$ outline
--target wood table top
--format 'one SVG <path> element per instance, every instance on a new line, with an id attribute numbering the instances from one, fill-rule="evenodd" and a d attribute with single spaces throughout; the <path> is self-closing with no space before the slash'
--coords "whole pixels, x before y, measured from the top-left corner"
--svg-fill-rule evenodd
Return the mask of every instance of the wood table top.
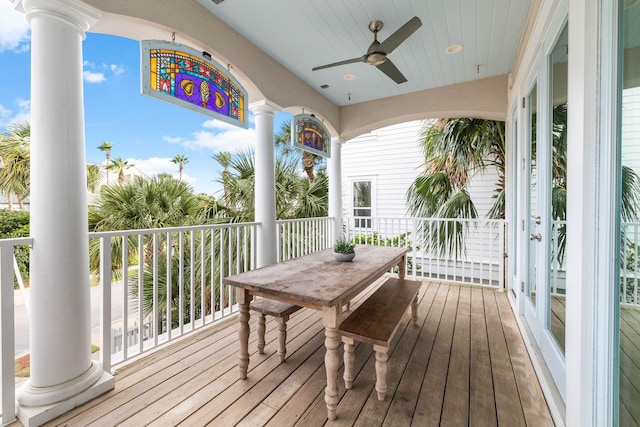
<path id="1" fill-rule="evenodd" d="M 222 280 L 225 284 L 244 289 L 255 295 L 259 295 L 307 307 L 318 308 L 325 306 L 334 306 L 348 301 L 400 262 L 407 253 L 408 248 L 356 245 L 356 258 L 351 262 L 339 262 L 334 259 L 332 248 L 228 277 Z"/>

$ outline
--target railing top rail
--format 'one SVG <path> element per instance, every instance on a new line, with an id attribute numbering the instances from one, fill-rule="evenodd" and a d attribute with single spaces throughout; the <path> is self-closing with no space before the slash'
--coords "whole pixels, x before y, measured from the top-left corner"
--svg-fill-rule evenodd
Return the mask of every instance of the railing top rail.
<path id="1" fill-rule="evenodd" d="M 149 229 L 121 230 L 117 231 L 89 232 L 89 238 L 111 237 L 127 235 L 154 234 L 158 234 L 170 232 L 192 231 L 214 229 L 233 228 L 237 228 L 251 226 L 257 226 L 261 224 L 258 222 L 245 222 L 241 223 L 234 223 L 212 224 L 181 227 L 173 227 Z"/>
<path id="2" fill-rule="evenodd" d="M 497 219 L 475 218 L 448 218 L 426 217 L 391 217 L 369 216 L 345 216 L 345 218 L 362 219 L 390 220 L 406 221 L 415 220 L 423 221 L 446 222 L 459 222 L 482 223 L 492 223 L 501 224 L 507 221 L 504 219 Z"/>
<path id="3" fill-rule="evenodd" d="M 0 247 L 12 247 L 22 245 L 29 245 L 33 244 L 34 240 L 32 237 L 24 237 L 20 238 L 14 238 L 0 239 Z"/>
<path id="4" fill-rule="evenodd" d="M 283 219 L 275 221 L 278 223 L 287 223 L 308 222 L 314 222 L 328 220 L 333 219 L 333 217 L 314 217 L 312 218 L 307 218 L 287 219 Z"/>

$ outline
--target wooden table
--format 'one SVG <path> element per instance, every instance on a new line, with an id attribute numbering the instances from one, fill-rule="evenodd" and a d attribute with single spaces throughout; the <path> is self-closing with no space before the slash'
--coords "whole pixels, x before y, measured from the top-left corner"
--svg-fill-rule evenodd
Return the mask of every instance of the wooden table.
<path id="1" fill-rule="evenodd" d="M 356 249 L 356 258 L 351 262 L 339 262 L 334 259 L 331 248 L 312 254 L 225 278 L 223 283 L 236 287 L 236 295 L 239 306 L 239 363 L 240 377 L 246 380 L 249 363 L 248 341 L 250 332 L 249 323 L 249 305 L 254 295 L 261 296 L 310 308 L 322 310 L 325 329 L 325 365 L 327 380 L 325 396 L 329 420 L 335 420 L 338 401 L 337 375 L 339 364 L 338 350 L 340 343 L 338 328 L 342 320 L 342 306 L 366 288 L 394 266 L 398 266 L 398 276 L 404 279 L 407 248 L 358 245 Z"/>

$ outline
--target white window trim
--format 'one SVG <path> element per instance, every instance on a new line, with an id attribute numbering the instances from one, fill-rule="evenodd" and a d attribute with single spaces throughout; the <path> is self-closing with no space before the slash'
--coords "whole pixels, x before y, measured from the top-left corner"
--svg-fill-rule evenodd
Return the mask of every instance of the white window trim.
<path id="1" fill-rule="evenodd" d="M 359 182 L 367 181 L 371 182 L 371 217 L 377 216 L 377 176 L 373 175 L 368 176 L 359 176 L 349 177 L 349 209 L 350 207 L 349 216 L 351 217 L 355 217 L 354 212 L 355 208 L 354 203 L 354 183 Z M 364 228 L 363 226 L 358 228 Z"/>

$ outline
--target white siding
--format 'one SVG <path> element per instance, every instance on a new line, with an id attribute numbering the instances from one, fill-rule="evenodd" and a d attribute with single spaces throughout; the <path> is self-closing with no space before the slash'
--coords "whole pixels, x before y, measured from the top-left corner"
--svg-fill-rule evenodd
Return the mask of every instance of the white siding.
<path id="1" fill-rule="evenodd" d="M 353 203 L 352 198 L 352 184 L 354 180 L 370 178 L 374 179 L 374 211 L 371 216 L 388 217 L 401 217 L 406 216 L 406 192 L 412 182 L 421 172 L 424 159 L 417 143 L 423 121 L 413 121 L 376 130 L 348 141 L 342 149 L 343 197 L 343 208 L 346 215 L 351 216 Z"/>
<path id="2" fill-rule="evenodd" d="M 422 173 L 424 161 L 424 155 L 418 144 L 424 120 L 408 122 L 379 129 L 348 141 L 342 148 L 343 200 L 344 215 L 353 216 L 352 181 L 370 179 L 374 181 L 373 208 L 372 217 L 403 217 L 407 215 L 406 200 L 406 193 L 414 179 Z M 484 218 L 494 201 L 493 197 L 498 174 L 493 170 L 482 174 L 475 175 L 469 185 L 468 189 L 478 211 L 478 218 Z"/>
<path id="3" fill-rule="evenodd" d="M 623 90 L 622 131 L 622 164 L 632 168 L 638 174 L 640 174 L 640 87 L 636 87 Z"/>

